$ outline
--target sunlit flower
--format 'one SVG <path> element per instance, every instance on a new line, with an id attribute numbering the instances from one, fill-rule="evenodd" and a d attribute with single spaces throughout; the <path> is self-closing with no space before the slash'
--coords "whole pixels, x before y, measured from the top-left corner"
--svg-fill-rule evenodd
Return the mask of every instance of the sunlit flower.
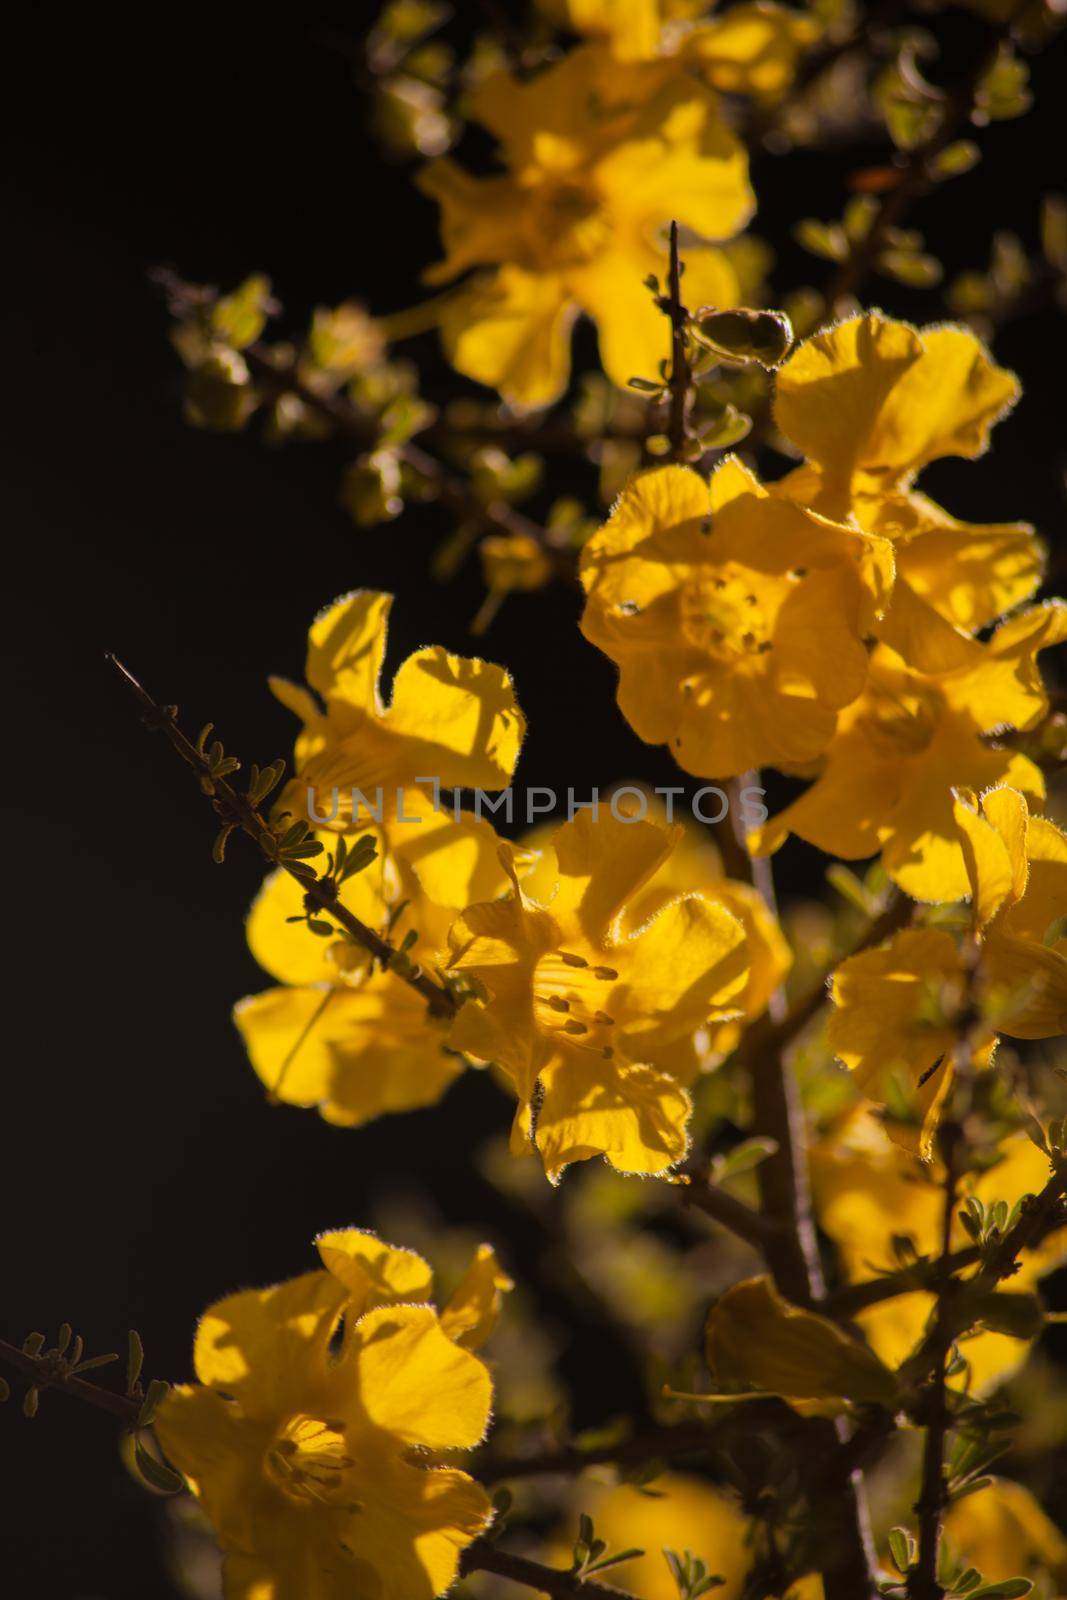
<path id="1" fill-rule="evenodd" d="M 554 837 L 555 891 L 546 904 L 532 899 L 515 880 L 509 898 L 470 907 L 450 932 L 450 970 L 479 986 L 484 997 L 464 1004 L 450 1032 L 453 1047 L 499 1066 L 520 1101 L 513 1143 L 518 1153 L 534 1144 L 551 1179 L 570 1163 L 601 1153 L 622 1172 L 661 1172 L 686 1154 L 689 1098 L 679 1076 L 693 1071 L 691 1036 L 701 1024 L 732 1013 L 746 986 L 748 961 L 742 924 L 728 911 L 694 893 L 670 899 L 647 923 L 628 935 L 622 928 L 633 902 L 676 845 L 679 831 L 582 812 Z"/>
<path id="2" fill-rule="evenodd" d="M 846 1281 L 859 1284 L 898 1267 L 888 1242 L 895 1236 L 910 1236 L 919 1255 L 938 1255 L 944 1206 L 943 1173 L 894 1143 L 868 1107 L 851 1113 L 812 1150 L 812 1173 L 818 1221 L 837 1247 Z M 1049 1177 L 1049 1159 L 1020 1131 L 1002 1139 L 998 1163 L 979 1175 L 965 1177 L 961 1196 L 973 1195 L 986 1204 L 1003 1199 L 1009 1208 L 1025 1194 L 1039 1192 Z M 934 1301 L 933 1293 L 917 1289 L 857 1313 L 855 1318 L 875 1352 L 893 1369 L 900 1365 L 923 1336 Z M 968 1374 L 954 1379 L 980 1394 L 1009 1377 L 1027 1356 L 1028 1342 L 998 1332 L 982 1331 L 961 1341 L 958 1348 L 968 1363 Z M 1022 1252 L 1019 1270 L 1010 1280 L 1011 1293 L 1030 1289 L 1067 1255 L 1067 1229 L 1061 1229 L 1036 1248 Z M 953 1225 L 952 1246 L 960 1249 L 971 1242 L 958 1219 Z"/>
<path id="3" fill-rule="evenodd" d="M 861 1092 L 876 1104 L 906 1105 L 917 1131 L 905 1124 L 899 1137 L 928 1158 L 942 1105 L 955 1077 L 955 1052 L 962 1047 L 957 1019 L 964 1014 L 968 992 L 968 969 L 956 938 L 944 929 L 922 928 L 901 931 L 885 946 L 850 957 L 836 971 L 831 985 L 835 1009 L 829 1018 L 828 1037 L 833 1051 L 852 1072 Z M 967 1038 L 967 1059 L 976 1069 L 990 1065 L 996 1041 L 993 1029 L 985 1028 Z"/>
<path id="4" fill-rule="evenodd" d="M 343 832 L 373 818 L 389 823 L 404 815 L 394 836 L 395 848 L 411 847 L 421 863 L 431 854 L 440 866 L 455 839 L 450 811 L 434 809 L 435 785 L 496 790 L 508 785 L 526 727 L 506 670 L 478 659 L 454 656 L 437 645 L 416 650 L 397 669 L 388 705 L 383 701 L 380 684 L 392 596 L 372 591 L 355 591 L 322 611 L 309 632 L 306 674 L 309 689 L 276 678 L 271 680 L 272 692 L 304 721 L 295 749 L 296 779 L 285 791 L 281 805 L 297 817 Z M 431 831 L 438 833 L 431 851 L 426 840 Z M 427 883 L 428 891 L 448 900 Z"/>
<path id="5" fill-rule="evenodd" d="M 673 900 L 696 891 L 705 900 L 724 907 L 744 928 L 749 966 L 745 989 L 736 997 L 737 1016 L 731 1020 L 701 1025 L 687 1042 L 680 1041 L 671 1049 L 671 1069 L 687 1084 L 701 1071 L 713 1068 L 736 1047 L 745 1026 L 763 1013 L 772 995 L 784 981 L 792 964 L 792 953 L 777 920 L 759 891 L 750 883 L 729 879 L 724 875 L 722 859 L 706 827 L 683 821 L 676 846 L 624 909 L 618 927 L 624 938 L 636 933 Z M 523 836 L 522 845 L 531 857 L 541 857 L 523 873 L 523 887 L 530 898 L 546 903 L 555 891 L 556 859 L 550 843 L 556 828 L 550 823 Z M 663 827 L 667 821 L 667 809 L 659 798 L 636 785 L 612 794 L 611 801 L 621 815 L 646 817 Z"/>
<path id="6" fill-rule="evenodd" d="M 318 1244 L 326 1267 L 268 1289 L 245 1291 L 219 1301 L 202 1316 L 193 1346 L 197 1385 L 174 1388 L 159 1411 L 155 1429 L 167 1455 L 188 1479 L 223 1547 L 226 1600 L 347 1600 L 358 1594 L 389 1600 L 434 1600 L 456 1577 L 460 1552 L 486 1527 L 491 1513 L 487 1495 L 465 1472 L 435 1465 L 433 1452 L 472 1448 L 482 1440 L 488 1423 L 493 1385 L 483 1362 L 448 1335 L 449 1307 L 441 1318 L 427 1302 L 433 1283 L 425 1261 L 354 1229 L 323 1235 Z M 472 1292 L 468 1283 L 457 1301 L 460 1323 L 470 1329 Z"/>
<path id="7" fill-rule="evenodd" d="M 422 189 L 439 202 L 446 259 L 427 274 L 429 282 L 445 282 L 472 268 L 485 269 L 443 301 L 440 319 L 446 350 L 455 367 L 523 407 L 547 406 L 567 384 L 571 326 L 581 310 L 598 325 L 601 361 L 612 380 L 623 387 L 633 375 L 656 375 L 669 347 L 669 327 L 644 281 L 651 274 L 665 275 L 667 261 L 662 229 L 673 219 L 705 240 L 725 240 L 745 223 L 754 206 L 743 148 L 721 120 L 713 92 L 675 73 L 664 82 L 658 66 L 622 68 L 596 46 L 574 50 L 528 83 L 498 71 L 474 91 L 469 114 L 498 138 L 505 174 L 474 178 L 448 158 L 428 164 L 420 178 Z M 685 247 L 687 303 L 733 305 L 738 283 L 724 256 L 713 248 Z"/>
<path id="8" fill-rule="evenodd" d="M 709 485 L 688 467 L 663 467 L 636 477 L 624 491 L 610 519 L 582 550 L 580 574 L 588 596 L 581 624 L 584 634 L 620 666 L 618 704 L 633 728 L 646 743 L 665 743 L 684 770 L 707 777 L 729 777 L 763 764 L 804 764 L 818 756 L 834 737 L 837 711 L 859 696 L 867 679 L 868 655 L 863 642 L 888 599 L 894 573 L 889 542 L 834 523 L 770 495 L 733 459 L 718 468 Z"/>
<path id="9" fill-rule="evenodd" d="M 808 458 L 774 489 L 839 521 L 853 516 L 859 526 L 894 540 L 898 578 L 894 603 L 878 633 L 914 666 L 933 670 L 941 634 L 913 626 L 913 607 L 904 612 L 901 603 L 913 597 L 968 633 L 985 625 L 1032 594 L 1041 576 L 1042 552 L 1031 527 L 1023 523 L 988 525 L 959 522 L 912 485 L 924 465 L 945 456 L 977 457 L 987 448 L 991 426 L 1013 406 L 1020 392 L 1014 375 L 995 365 L 972 331 L 955 325 L 917 329 L 874 312 L 856 316 L 801 344 L 776 375 L 775 421 Z"/>
<path id="10" fill-rule="evenodd" d="M 645 62 L 657 60 L 694 71 L 715 88 L 727 92 L 765 96 L 782 92 L 793 80 L 799 55 L 818 37 L 818 26 L 811 17 L 765 0 L 732 5 L 725 15 L 710 18 L 701 15 L 712 7 L 673 0 L 540 0 L 542 10 L 558 24 L 604 43 L 618 62 Z"/>
<path id="11" fill-rule="evenodd" d="M 999 1031 L 1019 1039 L 1052 1038 L 1067 1031 L 1067 941 L 1063 921 L 1067 903 L 1067 836 L 1048 819 L 1030 815 L 1024 796 L 1010 789 L 998 788 L 980 797 L 961 795 L 953 808 L 971 881 L 975 934 L 981 945 L 978 990 Z"/>
<path id="12" fill-rule="evenodd" d="M 953 811 L 953 790 L 962 786 L 979 792 L 1002 783 L 1022 791 L 1032 807 L 1038 807 L 1046 795 L 1043 773 L 1026 755 L 997 745 L 992 736 L 1006 728 L 1028 729 L 1043 717 L 1049 704 L 1036 662 L 1037 653 L 1067 638 L 1067 605 L 1056 600 L 1024 611 L 999 627 L 986 644 L 951 631 L 951 650 L 943 670 L 924 672 L 909 667 L 899 654 L 882 643 L 871 655 L 868 683 L 860 697 L 840 713 L 823 772 L 801 797 L 751 835 L 755 853 L 775 851 L 791 831 L 834 857 L 859 860 L 881 852 L 884 869 L 903 890 L 919 900 L 945 902 L 965 897 L 971 889 Z"/>
<path id="13" fill-rule="evenodd" d="M 919 1150 L 928 1157 L 942 1104 L 953 1082 L 957 1052 L 964 1044 L 973 1067 L 989 1065 L 999 1033 L 1026 1038 L 1053 1037 L 1067 1030 L 1067 940 L 1043 942 L 1067 903 L 1067 839 L 1051 822 L 1029 815 L 1025 798 L 1014 789 L 994 788 L 978 802 L 973 795 L 955 799 L 954 812 L 969 882 L 977 949 L 972 957 L 953 934 L 941 927 L 903 930 L 881 947 L 849 957 L 835 972 L 831 987 L 835 1008 L 829 1020 L 829 1042 L 867 1097 L 884 1105 L 893 1094 L 901 1094 L 920 1123 Z M 961 1020 L 974 998 L 981 1021 L 969 1023 L 961 1040 Z"/>

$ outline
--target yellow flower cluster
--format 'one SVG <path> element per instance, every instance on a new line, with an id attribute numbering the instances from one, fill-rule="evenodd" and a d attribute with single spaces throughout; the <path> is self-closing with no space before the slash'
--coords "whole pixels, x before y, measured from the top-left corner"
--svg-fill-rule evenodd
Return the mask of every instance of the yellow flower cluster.
<path id="1" fill-rule="evenodd" d="M 1014 611 L 1040 581 L 1042 550 L 1025 524 L 973 525 L 957 521 L 912 486 L 923 465 L 944 455 L 976 456 L 985 448 L 991 426 L 1016 399 L 1017 385 L 965 328 L 943 327 L 922 331 L 872 313 L 852 318 L 801 345 L 777 374 L 776 425 L 808 458 L 781 481 L 764 487 L 734 460 L 720 465 L 708 484 L 688 469 L 665 467 L 635 479 L 582 553 L 583 632 L 619 665 L 619 707 L 642 739 L 668 744 L 679 765 L 702 776 L 730 777 L 762 763 L 815 779 L 805 793 L 753 835 L 756 853 L 775 851 L 792 832 L 832 855 L 854 860 L 880 853 L 886 871 L 909 895 L 924 901 L 951 901 L 969 893 L 969 881 L 953 811 L 953 791 L 1009 784 L 1039 806 L 1046 789 L 1036 763 L 993 736 L 1035 726 L 1049 709 L 1036 654 L 1067 637 L 1067 607 L 1056 601 Z M 978 633 L 1007 610 L 1013 613 L 984 640 Z"/>
<path id="2" fill-rule="evenodd" d="M 483 1247 L 440 1315 L 431 1304 L 433 1278 L 425 1260 L 357 1229 L 323 1233 L 316 1242 L 323 1267 L 273 1287 L 234 1294 L 208 1308 L 198 1326 L 193 1355 L 198 1384 L 177 1387 L 166 1397 L 155 1424 L 160 1442 L 202 1503 L 223 1547 L 226 1600 L 340 1600 L 362 1594 L 384 1600 L 431 1600 L 453 1583 L 460 1553 L 489 1523 L 491 1511 L 486 1493 L 465 1472 L 439 1462 L 439 1452 L 472 1449 L 485 1435 L 493 1395 L 489 1369 L 472 1351 L 492 1332 L 502 1291 L 511 1287 L 488 1247 Z"/>
<path id="3" fill-rule="evenodd" d="M 399 668 L 388 707 L 378 692 L 390 597 L 363 591 L 337 602 L 312 625 L 307 664 L 308 689 L 275 683 L 275 691 L 304 721 L 296 749 L 297 776 L 282 796 L 282 810 L 316 822 L 324 844 L 371 834 L 379 850 L 372 865 L 341 883 L 338 901 L 367 927 L 404 944 L 451 988 L 459 1009 L 453 1020 L 433 1017 L 400 972 L 379 967 L 331 923 L 305 916 L 303 888 L 283 870 L 269 877 L 248 918 L 248 944 L 278 986 L 238 1003 L 234 1015 L 254 1068 L 271 1096 L 347 1126 L 436 1102 L 467 1062 L 492 1063 L 518 1101 L 515 1150 L 536 1149 L 553 1180 L 570 1163 L 599 1154 L 626 1172 L 662 1172 L 686 1155 L 691 1081 L 736 1043 L 739 1026 L 762 1011 L 790 962 L 775 922 L 751 886 L 723 881 L 715 850 L 659 820 L 580 815 L 554 832 L 538 832 L 522 850 L 502 845 L 487 819 L 445 804 L 439 784 L 498 790 L 514 767 L 525 724 L 503 670 L 434 649 L 418 651 Z"/>

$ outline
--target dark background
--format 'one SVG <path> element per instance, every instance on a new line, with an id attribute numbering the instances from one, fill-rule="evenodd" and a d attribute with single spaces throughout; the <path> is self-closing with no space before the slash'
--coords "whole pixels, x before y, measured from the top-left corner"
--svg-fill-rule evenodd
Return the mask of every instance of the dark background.
<path id="1" fill-rule="evenodd" d="M 4 522 L 7 777 L 3 845 L 7 889 L 0 1333 L 14 1340 L 71 1319 L 93 1351 L 123 1348 L 128 1325 L 141 1329 L 151 1373 L 185 1377 L 194 1316 L 218 1293 L 306 1269 L 318 1229 L 368 1219 L 370 1198 L 408 1172 L 430 1190 L 446 1219 L 512 1237 L 510 1263 L 535 1268 L 536 1242 L 500 1214 L 501 1200 L 467 1169 L 469 1144 L 505 1124 L 510 1113 L 484 1080 L 467 1075 L 438 1110 L 340 1133 L 310 1114 L 268 1108 L 228 1018 L 233 1000 L 264 982 L 242 945 L 241 916 L 261 877 L 255 854 L 234 840 L 225 870 L 212 865 L 208 810 L 166 748 L 143 732 L 102 656 L 115 649 L 162 699 L 179 701 L 187 729 L 212 719 L 233 751 L 263 762 L 290 750 L 293 722 L 265 690 L 268 670 L 300 677 L 306 624 L 331 597 L 362 584 L 398 591 L 389 665 L 424 641 L 472 651 L 466 625 L 481 599 L 476 572 L 443 589 L 429 580 L 426 561 L 445 522 L 428 510 L 372 534 L 355 529 L 335 501 L 340 456 L 332 446 L 268 449 L 251 433 L 235 438 L 193 432 L 180 421 L 180 372 L 144 270 L 156 262 L 228 288 L 253 269 L 268 271 L 296 329 L 314 306 L 356 296 L 383 312 L 415 300 L 418 269 L 436 255 L 434 211 L 368 141 L 349 67 L 322 30 L 358 26 L 340 6 L 268 25 L 263 14 L 156 14 L 152 33 L 109 35 L 48 15 L 7 96 L 14 146 L 5 163 L 3 379 L 8 510 Z M 13 1402 L 0 1415 L 5 1482 L 0 1590 L 50 1600 L 135 1600 L 173 1595 L 156 1538 L 157 1507 L 118 1468 L 111 1424 L 56 1395 L 28 1423 Z M 478 649 L 509 664 L 532 726 L 518 781 L 584 787 L 628 776 L 671 782 L 672 768 L 630 735 L 613 705 L 611 668 L 576 632 L 576 597 L 559 589 L 510 603 Z M 1062 320 L 1031 317 L 1006 329 L 996 351 L 1023 376 L 1027 397 L 983 462 L 940 464 L 923 482 L 960 516 L 1033 519 L 1052 541 L 1062 537 Z M 1014 228 L 1033 244 L 1039 194 L 1061 181 L 1063 48 L 1037 63 L 1035 110 L 985 135 L 986 161 L 924 205 L 917 219 L 952 270 L 985 264 L 993 226 Z M 780 246 L 780 282 L 818 281 L 823 268 L 784 242 L 795 218 L 838 214 L 845 171 L 883 153 L 875 148 L 844 156 L 764 158 L 756 169 L 761 228 Z M 589 1421 L 626 1402 L 594 1328 L 577 1325 L 561 1361 Z M 881 282 L 869 299 L 922 319 L 932 301 Z M 794 848 L 792 884 L 817 881 L 804 848 Z M 424 349 L 431 385 L 443 375 L 429 341 Z"/>

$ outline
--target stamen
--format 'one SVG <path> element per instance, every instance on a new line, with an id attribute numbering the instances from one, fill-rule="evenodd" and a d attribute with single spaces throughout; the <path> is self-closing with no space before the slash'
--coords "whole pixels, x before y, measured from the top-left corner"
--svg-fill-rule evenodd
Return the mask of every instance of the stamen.
<path id="1" fill-rule="evenodd" d="M 570 1008 L 570 1002 L 565 998 L 558 996 L 551 996 L 546 1000 L 549 1007 L 558 1012 L 569 1012 Z"/>
<path id="2" fill-rule="evenodd" d="M 605 1025 L 613 1025 L 615 1019 L 610 1016 L 601 1010 L 594 1011 L 594 1020 Z"/>

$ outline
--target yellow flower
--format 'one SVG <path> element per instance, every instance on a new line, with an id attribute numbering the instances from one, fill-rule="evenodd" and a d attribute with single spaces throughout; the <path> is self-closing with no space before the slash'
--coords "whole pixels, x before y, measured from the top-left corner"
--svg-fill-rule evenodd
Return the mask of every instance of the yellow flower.
<path id="1" fill-rule="evenodd" d="M 972 795 L 958 796 L 954 809 L 972 888 L 975 931 L 983 946 L 978 974 L 980 993 L 999 1031 L 1014 1037 L 1034 1040 L 1067 1033 L 1067 939 L 1059 929 L 1067 903 L 1067 837 L 1053 822 L 1029 814 L 1025 796 L 1002 786 L 977 799 Z"/>
<path id="2" fill-rule="evenodd" d="M 1067 604 L 1054 600 L 1021 613 L 999 627 L 985 644 L 952 631 L 952 648 L 943 670 L 920 672 L 884 643 L 872 652 L 867 689 L 840 714 L 822 775 L 799 799 L 750 836 L 754 854 L 770 854 L 792 832 L 828 853 L 846 859 L 866 858 L 881 850 L 884 869 L 904 891 L 920 901 L 949 902 L 969 894 L 969 882 L 953 811 L 952 789 L 965 786 L 980 792 L 1002 782 L 1020 790 L 1033 806 L 1044 800 L 1045 784 L 1041 771 L 1027 756 L 990 745 L 989 736 L 1006 727 L 1029 728 L 1042 718 L 1048 703 L 1036 662 L 1036 653 L 1067 638 Z"/>
<path id="3" fill-rule="evenodd" d="M 706 828 L 685 820 L 676 846 L 625 908 L 618 927 L 625 938 L 635 934 L 672 901 L 696 890 L 704 900 L 722 907 L 736 918 L 744 930 L 749 961 L 746 985 L 736 999 L 737 1015 L 734 1019 L 701 1026 L 691 1038 L 672 1047 L 670 1065 L 675 1074 L 688 1084 L 701 1071 L 710 1070 L 735 1049 L 745 1026 L 760 1016 L 792 967 L 792 953 L 777 920 L 754 885 L 725 878 L 721 857 Z M 548 900 L 555 890 L 556 861 L 550 845 L 555 828 L 550 823 L 523 836 L 524 851 L 541 859 L 523 875 L 524 890 L 535 900 Z M 650 819 L 661 826 L 667 825 L 667 809 L 657 796 L 636 785 L 614 792 L 612 800 L 620 814 Z"/>
<path id="4" fill-rule="evenodd" d="M 998 1582 L 1012 1577 L 1025 1576 L 1035 1579 L 1047 1574 L 1058 1587 L 1067 1582 L 1067 1540 L 1026 1487 L 1008 1479 L 996 1478 L 987 1486 L 958 1500 L 947 1510 L 944 1527 L 946 1541 L 962 1564 L 974 1566 L 987 1582 Z"/>
<path id="5" fill-rule="evenodd" d="M 213 1304 L 200 1321 L 193 1350 L 197 1385 L 177 1387 L 164 1400 L 155 1428 L 166 1454 L 188 1478 L 223 1546 L 226 1600 L 350 1600 L 353 1595 L 373 1595 L 378 1600 L 433 1600 L 454 1582 L 461 1550 L 483 1531 L 491 1516 L 487 1495 L 465 1472 L 435 1465 L 432 1452 L 472 1448 L 485 1437 L 493 1388 L 485 1363 L 449 1337 L 446 1318 L 425 1302 L 433 1289 L 430 1270 L 420 1258 L 355 1230 L 341 1230 L 317 1241 L 325 1268 L 263 1290 L 244 1291 Z"/>
<path id="6" fill-rule="evenodd" d="M 270 680 L 275 695 L 304 721 L 295 749 L 296 780 L 286 788 L 281 804 L 296 816 L 344 832 L 372 816 L 397 825 L 393 844 L 401 850 L 407 845 L 419 858 L 418 874 L 431 894 L 423 866 L 429 834 L 434 833 L 435 859 L 448 852 L 453 839 L 451 812 L 433 809 L 434 784 L 496 791 L 507 784 L 516 762 L 526 726 L 506 670 L 477 659 L 453 656 L 438 646 L 419 648 L 400 665 L 386 706 L 380 688 L 391 595 L 356 590 L 323 611 L 310 629 L 306 669 L 309 690 L 277 678 Z"/>
<path id="7" fill-rule="evenodd" d="M 554 21 L 579 33 L 604 42 L 617 61 L 629 63 L 671 59 L 701 75 L 712 87 L 726 92 L 768 95 L 782 92 L 792 82 L 799 54 L 817 39 L 819 28 L 812 17 L 763 0 L 733 5 L 725 15 L 686 27 L 686 20 L 708 7 L 664 0 L 540 0 L 542 10 Z"/>
<path id="8" fill-rule="evenodd" d="M 922 630 L 902 631 L 896 611 L 901 600 L 912 596 L 956 626 L 970 632 L 985 625 L 1032 594 L 1041 576 L 1042 551 L 1029 524 L 975 525 L 959 522 L 912 486 L 923 466 L 946 455 L 973 458 L 985 451 L 992 425 L 1014 405 L 1020 390 L 1014 375 L 996 366 L 974 334 L 961 326 L 941 326 L 921 330 L 874 312 L 858 315 L 803 343 L 778 371 L 775 417 L 778 426 L 808 456 L 806 463 L 789 474 L 774 490 L 840 521 L 852 516 L 859 526 L 894 540 L 899 580 L 893 606 L 879 633 L 917 667 L 931 664 L 905 647 L 927 644 Z"/>
<path id="9" fill-rule="evenodd" d="M 448 158 L 427 165 L 420 186 L 441 204 L 446 259 L 426 275 L 431 282 L 447 281 L 472 268 L 484 269 L 442 303 L 441 330 L 450 361 L 465 374 L 499 390 L 513 405 L 545 406 L 558 397 L 568 381 L 570 329 L 579 309 L 597 322 L 603 368 L 622 387 L 635 375 L 656 375 L 669 346 L 669 328 L 644 281 L 651 274 L 665 275 L 667 259 L 662 230 L 672 218 L 706 240 L 724 240 L 744 224 L 753 209 L 745 152 L 721 120 L 713 92 L 675 73 L 665 82 L 657 65 L 622 68 L 596 46 L 580 47 L 525 84 L 502 71 L 483 82 L 472 98 L 471 115 L 499 139 L 505 175 L 475 179 Z M 686 248 L 686 293 L 689 304 L 734 304 L 738 283 L 724 256 L 713 248 Z"/>
<path id="10" fill-rule="evenodd" d="M 445 1023 L 429 1015 L 425 1001 L 396 973 L 381 970 L 337 929 L 335 938 L 316 937 L 303 922 L 294 922 L 304 911 L 302 887 L 287 873 L 281 870 L 268 877 L 248 916 L 247 933 L 251 953 L 280 985 L 238 1002 L 233 1015 L 254 1068 L 271 1097 L 296 1106 L 316 1107 L 326 1122 L 354 1127 L 385 1113 L 411 1110 L 436 1102 L 464 1068 L 462 1058 L 445 1047 Z M 445 947 L 450 923 L 469 903 L 498 895 L 509 882 L 498 857 L 499 842 L 489 823 L 463 813 L 432 831 L 399 824 L 378 833 L 386 842 L 381 856 L 368 868 L 343 882 L 340 903 L 369 927 L 398 943 L 414 931 L 413 959 L 432 966 Z M 423 887 L 424 880 L 445 897 L 444 903 L 432 900 Z M 420 857 L 416 849 L 426 837 L 437 847 Z M 320 835 L 328 849 L 336 837 Z M 398 841 L 395 853 L 388 850 L 388 839 Z"/>
<path id="11" fill-rule="evenodd" d="M 452 928 L 450 969 L 480 986 L 485 998 L 467 1001 L 452 1024 L 451 1046 L 500 1067 L 520 1101 L 513 1146 L 519 1154 L 534 1143 L 553 1181 L 568 1163 L 601 1153 L 622 1172 L 660 1173 L 685 1156 L 689 1099 L 678 1074 L 693 1065 L 689 1040 L 700 1024 L 731 1013 L 746 984 L 748 965 L 743 928 L 726 909 L 693 893 L 670 900 L 639 930 L 626 934 L 622 926 L 632 902 L 673 850 L 679 834 L 646 821 L 626 822 L 582 812 L 554 835 L 554 894 L 545 905 L 527 895 L 515 879 L 508 899 L 471 906 Z"/>
<path id="12" fill-rule="evenodd" d="M 634 729 L 647 743 L 667 743 L 678 765 L 699 776 L 730 777 L 762 764 L 807 764 L 834 738 L 837 711 L 862 693 L 869 659 L 863 643 L 892 586 L 892 552 L 888 541 L 842 526 L 769 495 L 737 460 L 720 465 L 708 485 L 688 467 L 663 467 L 636 477 L 625 490 L 610 519 L 582 550 L 580 574 L 587 593 L 582 632 L 620 666 L 619 706 Z"/>
<path id="13" fill-rule="evenodd" d="M 820 26 L 814 17 L 765 0 L 755 0 L 751 3 L 735 4 L 722 16 L 698 26 L 682 38 L 681 59 L 717 90 L 766 98 L 782 94 L 793 83 L 799 58 L 819 38 Z"/>
<path id="14" fill-rule="evenodd" d="M 1046 947 L 1045 936 L 1067 902 L 1067 838 L 1051 822 L 1030 816 L 1023 794 L 1000 786 L 981 798 L 957 797 L 953 807 L 973 903 L 973 925 L 981 950 L 973 972 L 955 937 L 944 929 L 924 928 L 902 931 L 881 947 L 843 961 L 833 977 L 829 1042 L 868 1098 L 885 1105 L 893 1078 L 913 1103 L 921 1124 L 918 1149 L 927 1158 L 943 1100 L 951 1087 L 960 1018 L 968 1007 L 971 984 L 986 1021 L 968 1034 L 973 1065 L 990 1064 L 998 1032 L 1021 1038 L 1053 1037 L 1067 1031 L 1067 939 Z"/>
<path id="15" fill-rule="evenodd" d="M 835 1008 L 829 1019 L 828 1038 L 834 1052 L 853 1073 L 857 1086 L 867 1098 L 884 1107 L 897 1094 L 905 1096 L 916 1117 L 918 1131 L 914 1142 L 924 1159 L 928 1158 L 943 1103 L 954 1079 L 954 1053 L 960 1036 L 957 1020 L 966 1007 L 968 972 L 955 937 L 941 929 L 919 928 L 898 933 L 886 946 L 850 957 L 835 971 L 831 991 Z M 969 1044 L 973 1066 L 988 1067 L 995 1047 L 995 1034 L 988 1028 Z M 894 1127 L 890 1133 L 911 1145 L 911 1130 Z"/>
<path id="16" fill-rule="evenodd" d="M 812 1149 L 812 1176 L 818 1222 L 836 1246 L 846 1280 L 857 1284 L 896 1268 L 887 1243 L 893 1235 L 910 1235 L 919 1255 L 938 1255 L 944 1202 L 942 1174 L 892 1141 L 870 1108 L 857 1108 Z M 876 1353 L 892 1369 L 900 1365 L 923 1336 L 935 1298 L 929 1292 L 917 1289 L 858 1313 L 855 1320 Z M 999 1162 L 983 1174 L 965 1179 L 964 1192 L 988 1204 L 1002 1198 L 1010 1207 L 1024 1195 L 1040 1191 L 1049 1176 L 1048 1160 L 1021 1131 L 1001 1140 Z M 968 1387 L 983 1394 L 1008 1378 L 1028 1355 L 1027 1341 L 984 1330 L 961 1341 L 959 1347 L 969 1366 Z M 1067 1229 L 1060 1229 L 1036 1249 L 1023 1252 L 1019 1271 L 1010 1281 L 1010 1292 L 1027 1291 L 1067 1255 Z M 972 1242 L 957 1218 L 952 1235 L 952 1248 L 961 1248 Z"/>

